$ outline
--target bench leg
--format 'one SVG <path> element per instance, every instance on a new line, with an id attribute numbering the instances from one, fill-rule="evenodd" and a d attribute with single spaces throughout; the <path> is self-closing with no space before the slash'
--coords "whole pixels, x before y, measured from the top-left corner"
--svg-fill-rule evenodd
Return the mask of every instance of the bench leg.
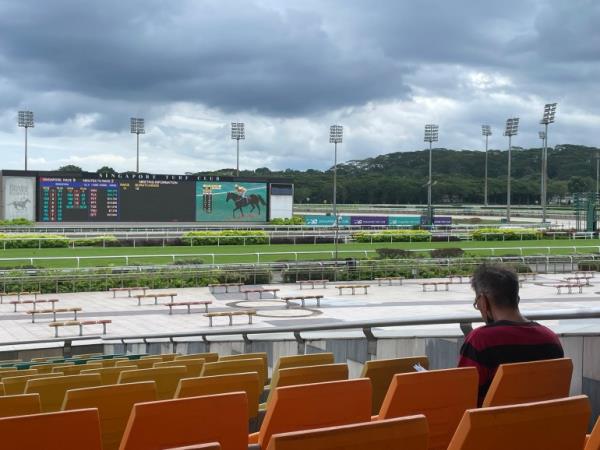
<path id="1" fill-rule="evenodd" d="M 35 323 L 34 317 L 35 319 L 35 314 L 31 314 L 32 318 L 32 323 Z M 56 321 L 56 319 L 53 320 Z"/>
<path id="2" fill-rule="evenodd" d="M 103 326 L 103 335 L 106 335 L 106 325 L 108 324 L 104 323 L 102 324 Z"/>
<path id="3" fill-rule="evenodd" d="M 317 307 L 320 307 L 320 299 L 317 298 Z"/>
<path id="4" fill-rule="evenodd" d="M 213 318 L 211 317 L 209 317 L 209 327 L 212 327 L 213 325 Z"/>
<path id="5" fill-rule="evenodd" d="M 74 320 L 77 320 L 77 311 L 74 311 Z"/>
<path id="6" fill-rule="evenodd" d="M 305 306 L 305 300 L 303 299 L 301 299 L 301 306 L 304 310 Z"/>
<path id="7" fill-rule="evenodd" d="M 169 315 L 172 315 L 172 306 L 170 305 L 168 305 L 169 309 Z"/>
<path id="8" fill-rule="evenodd" d="M 191 305 L 188 304 L 187 306 L 188 312 L 188 314 L 191 314 Z"/>
<path id="9" fill-rule="evenodd" d="M 55 338 L 58 338 L 58 327 L 54 327 L 55 329 Z"/>
<path id="10" fill-rule="evenodd" d="M 203 305 L 205 306 L 205 312 L 208 313 L 208 304 Z"/>
<path id="11" fill-rule="evenodd" d="M 17 310 L 17 304 L 14 304 L 14 311 L 16 314 Z"/>
<path id="12" fill-rule="evenodd" d="M 229 325 L 232 326 L 233 324 L 233 318 L 232 320 L 233 316 L 231 315 L 229 315 Z"/>
<path id="13" fill-rule="evenodd" d="M 158 305 L 158 297 L 155 297 L 155 305 Z"/>
<path id="14" fill-rule="evenodd" d="M 141 298 L 138 297 L 138 306 L 141 306 Z"/>
<path id="15" fill-rule="evenodd" d="M 249 324 L 252 324 L 252 315 L 250 314 L 248 315 L 249 319 Z"/>
<path id="16" fill-rule="evenodd" d="M 303 288 L 303 283 L 300 283 L 300 290 L 304 289 Z"/>
<path id="17" fill-rule="evenodd" d="M 83 332 L 83 325 L 80 324 L 79 327 L 79 336 L 82 336 Z"/>
<path id="18" fill-rule="evenodd" d="M 273 294 L 274 298 L 279 298 L 277 296 L 277 292 L 275 291 L 273 291 Z"/>
<path id="19" fill-rule="evenodd" d="M 113 298 L 116 298 L 116 291 L 113 291 Z"/>

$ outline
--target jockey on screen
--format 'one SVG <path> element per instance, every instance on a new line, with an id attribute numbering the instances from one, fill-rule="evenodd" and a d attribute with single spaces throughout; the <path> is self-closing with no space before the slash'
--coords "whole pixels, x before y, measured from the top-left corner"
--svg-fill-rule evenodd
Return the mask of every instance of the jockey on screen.
<path id="1" fill-rule="evenodd" d="M 242 199 L 245 199 L 247 190 L 246 188 L 240 185 L 236 184 L 235 187 L 236 192 L 239 194 Z"/>

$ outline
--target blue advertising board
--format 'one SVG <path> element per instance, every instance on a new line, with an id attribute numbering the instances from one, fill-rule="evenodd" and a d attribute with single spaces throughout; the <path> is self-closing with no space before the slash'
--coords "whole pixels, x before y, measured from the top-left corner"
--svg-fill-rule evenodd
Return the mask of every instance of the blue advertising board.
<path id="1" fill-rule="evenodd" d="M 388 216 L 351 216 L 351 225 L 388 225 Z"/>

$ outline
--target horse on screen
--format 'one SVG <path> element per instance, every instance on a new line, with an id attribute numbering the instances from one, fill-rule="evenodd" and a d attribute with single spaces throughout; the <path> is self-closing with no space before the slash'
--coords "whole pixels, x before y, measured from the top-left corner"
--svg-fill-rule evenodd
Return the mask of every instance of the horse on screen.
<path id="1" fill-rule="evenodd" d="M 258 209 L 258 215 L 261 212 L 260 205 L 266 205 L 266 203 L 261 195 L 257 194 L 251 194 L 246 197 L 243 196 L 234 192 L 227 192 L 226 202 L 233 200 L 235 207 L 233 210 L 233 216 L 234 218 L 238 209 L 242 217 L 244 216 L 243 208 L 247 206 L 251 206 L 250 213 L 257 209 Z"/>

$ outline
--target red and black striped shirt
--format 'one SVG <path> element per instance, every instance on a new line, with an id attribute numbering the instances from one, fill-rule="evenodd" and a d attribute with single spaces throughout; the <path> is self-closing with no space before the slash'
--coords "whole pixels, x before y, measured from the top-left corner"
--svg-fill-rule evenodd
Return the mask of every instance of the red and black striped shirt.
<path id="1" fill-rule="evenodd" d="M 534 322 L 524 322 L 498 321 L 473 330 L 466 338 L 460 352 L 459 367 L 471 366 L 477 368 L 479 375 L 479 405 L 481 405 L 499 365 L 506 363 L 515 363 L 547 359 L 562 358 L 564 354 L 561 344 L 556 334 L 546 327 Z"/>

